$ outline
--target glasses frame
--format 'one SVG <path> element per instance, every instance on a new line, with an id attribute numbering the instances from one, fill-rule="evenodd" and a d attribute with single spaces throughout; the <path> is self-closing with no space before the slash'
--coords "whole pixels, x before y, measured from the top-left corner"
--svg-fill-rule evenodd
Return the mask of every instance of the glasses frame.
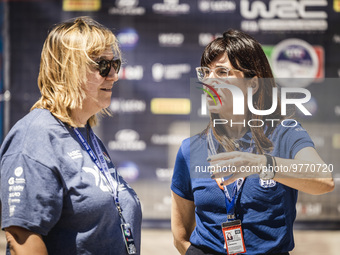
<path id="1" fill-rule="evenodd" d="M 107 60 L 103 59 L 100 60 L 95 62 L 97 65 L 97 67 L 96 67 L 99 72 L 100 75 L 105 78 L 106 77 L 108 76 L 110 72 L 112 67 L 113 67 L 116 73 L 118 74 L 121 66 L 121 59 L 118 58 L 118 59 Z"/>
<path id="2" fill-rule="evenodd" d="M 216 77 L 221 79 L 226 78 L 230 77 L 229 76 L 229 72 L 232 71 L 243 72 L 237 69 L 232 69 L 227 67 L 219 66 L 221 67 L 210 68 L 205 66 L 195 67 L 197 77 L 199 81 L 203 81 L 207 79 L 208 79 L 208 78 L 212 72 L 214 73 Z M 214 71 L 217 69 L 221 69 L 219 68 L 223 68 L 227 70 L 227 77 L 221 77 Z M 200 79 L 199 70 L 200 69 L 203 68 L 207 70 L 209 70 L 209 75 L 207 77 L 201 78 Z"/>

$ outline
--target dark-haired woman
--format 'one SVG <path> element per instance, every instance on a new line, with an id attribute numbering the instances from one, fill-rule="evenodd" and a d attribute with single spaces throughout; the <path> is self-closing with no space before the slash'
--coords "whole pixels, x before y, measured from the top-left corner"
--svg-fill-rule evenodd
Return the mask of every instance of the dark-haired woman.
<path id="1" fill-rule="evenodd" d="M 324 172 L 311 171 L 311 165 L 325 165 L 315 149 L 312 141 L 305 129 L 295 120 L 284 120 L 279 107 L 268 115 L 257 115 L 248 110 L 247 100 L 244 100 L 244 114 L 233 114 L 233 100 L 231 89 L 223 86 L 227 84 L 242 92 L 246 99 L 250 93 L 255 110 L 271 109 L 275 84 L 269 64 L 260 44 L 252 37 L 240 31 L 230 30 L 206 46 L 201 59 L 201 66 L 196 69 L 199 80 L 203 82 L 208 91 L 216 91 L 223 104 L 215 104 L 212 98 L 207 97 L 207 104 L 210 115 L 210 122 L 207 128 L 200 134 L 184 140 L 178 152 L 172 182 L 172 230 L 176 247 L 181 254 L 286 254 L 294 248 L 293 225 L 296 213 L 297 190 L 312 194 L 322 194 L 332 191 L 334 184 L 330 169 Z M 226 233 L 232 233 L 234 240 L 228 240 Z M 297 165 L 302 166 L 298 171 L 293 171 Z M 224 125 L 216 125 L 225 119 Z M 209 169 L 211 173 L 197 169 Z M 265 121 L 271 119 L 276 121 Z"/>

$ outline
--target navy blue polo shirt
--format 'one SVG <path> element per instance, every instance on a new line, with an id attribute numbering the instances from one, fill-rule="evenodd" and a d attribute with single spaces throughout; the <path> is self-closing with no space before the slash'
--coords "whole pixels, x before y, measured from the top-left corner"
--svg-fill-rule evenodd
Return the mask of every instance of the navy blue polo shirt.
<path id="1" fill-rule="evenodd" d="M 286 252 L 294 249 L 293 225 L 296 215 L 296 204 L 298 191 L 277 182 L 266 185 L 260 181 L 257 173 L 246 178 L 236 197 L 235 211 L 236 217 L 242 221 L 243 232 L 247 254 L 273 253 Z M 171 187 L 172 191 L 181 197 L 195 202 L 195 212 L 196 226 L 190 238 L 190 242 L 195 245 L 207 247 L 221 253 L 227 254 L 224 243 L 221 224 L 227 220 L 225 197 L 223 192 L 218 186 L 215 180 L 211 179 L 209 172 L 204 172 L 204 166 L 209 167 L 207 160 L 208 151 L 206 135 L 197 135 L 183 141 L 177 155 Z M 306 147 L 314 147 L 313 142 L 304 128 L 298 123 L 286 121 L 284 126 L 278 125 L 269 137 L 275 147 L 270 155 L 283 158 L 294 158 L 298 151 Z M 250 130 L 239 141 L 241 151 L 252 152 L 254 146 Z M 229 184 L 229 195 L 234 184 Z"/>

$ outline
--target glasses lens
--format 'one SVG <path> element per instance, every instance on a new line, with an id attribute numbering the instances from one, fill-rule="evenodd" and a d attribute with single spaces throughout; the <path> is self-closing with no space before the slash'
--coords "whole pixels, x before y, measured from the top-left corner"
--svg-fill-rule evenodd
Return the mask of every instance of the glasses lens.
<path id="1" fill-rule="evenodd" d="M 210 71 L 209 68 L 205 67 L 197 67 L 196 70 L 198 79 L 201 81 L 202 81 L 209 76 Z"/>
<path id="2" fill-rule="evenodd" d="M 215 73 L 217 77 L 222 78 L 226 78 L 228 77 L 229 69 L 228 69 L 224 67 L 219 67 L 215 69 Z"/>

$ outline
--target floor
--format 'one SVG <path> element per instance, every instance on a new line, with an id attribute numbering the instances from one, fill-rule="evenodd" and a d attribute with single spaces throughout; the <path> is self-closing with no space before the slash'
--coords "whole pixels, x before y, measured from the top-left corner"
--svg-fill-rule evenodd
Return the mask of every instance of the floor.
<path id="1" fill-rule="evenodd" d="M 336 231 L 325 231 L 295 230 L 295 241 L 296 245 L 295 249 L 291 253 L 291 255 L 340 255 L 340 230 Z M 141 255 L 175 255 L 179 254 L 174 247 L 172 243 L 172 235 L 170 230 L 158 229 L 142 229 L 142 248 Z M 3 230 L 0 233 L 0 254 L 3 255 L 5 254 L 5 245 L 6 243 Z"/>

